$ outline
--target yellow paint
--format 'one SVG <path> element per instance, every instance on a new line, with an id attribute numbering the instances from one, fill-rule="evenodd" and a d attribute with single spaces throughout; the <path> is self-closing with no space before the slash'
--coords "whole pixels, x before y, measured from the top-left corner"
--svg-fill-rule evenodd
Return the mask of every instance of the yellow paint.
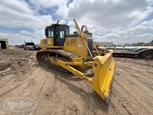
<path id="1" fill-rule="evenodd" d="M 111 51 L 104 56 L 96 56 L 95 59 L 93 68 L 94 72 L 93 85 L 93 89 L 100 95 L 102 99 L 106 100 L 109 99 L 110 89 L 111 83 L 113 78 L 115 63 L 114 59 L 112 55 L 112 51 Z"/>
<path id="2" fill-rule="evenodd" d="M 75 37 L 71 38 L 67 38 L 65 41 L 63 49 L 67 51 L 75 54 L 80 56 L 81 57 L 87 58 L 88 56 L 88 52 L 85 44 L 83 40 L 79 37 Z"/>

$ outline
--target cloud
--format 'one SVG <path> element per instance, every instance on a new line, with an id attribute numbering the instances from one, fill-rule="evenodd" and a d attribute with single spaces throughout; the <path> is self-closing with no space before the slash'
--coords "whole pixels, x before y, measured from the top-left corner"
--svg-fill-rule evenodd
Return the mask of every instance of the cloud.
<path id="1" fill-rule="evenodd" d="M 2 0 L 0 2 L 0 16 L 1 14 L 0 23 L 0 30 L 1 32 L 0 37 L 4 37 L 9 39 L 11 41 L 13 40 L 15 44 L 21 43 L 26 40 L 28 40 L 27 41 L 32 39 L 38 43 L 38 42 L 40 39 L 40 37 L 44 37 L 44 28 L 52 22 L 54 22 L 51 15 L 41 15 L 36 11 L 32 9 L 31 8 L 27 2 L 20 0 L 14 0 L 12 3 L 12 0 L 6 0 L 8 1 Z M 8 29 L 8 31 L 1 29 L 1 27 L 9 28 Z M 14 29 L 14 31 L 9 31 L 10 27 L 12 29 Z M 42 33 L 37 33 L 40 32 Z M 15 31 L 17 32 L 14 32 Z M 32 36 L 29 36 L 30 35 Z"/>
<path id="2" fill-rule="evenodd" d="M 0 0 L 0 16 L 1 14 L 0 23 L 0 33 L 1 33 L 0 37 L 5 37 L 15 41 L 16 42 L 22 40 L 29 40 L 33 39 L 34 41 L 39 42 L 40 38 L 44 36 L 44 30 L 45 26 L 55 22 L 59 18 L 61 23 L 67 23 L 71 28 L 71 34 L 75 29 L 72 19 L 76 18 L 80 26 L 86 24 L 89 30 L 89 31 L 93 33 L 93 38 L 100 41 L 112 41 L 115 43 L 127 43 L 141 41 L 148 42 L 152 40 L 153 32 L 152 34 L 153 24 L 153 20 L 146 20 L 153 12 L 153 1 L 151 0 L 93 0 L 74 0 L 71 2 L 68 0 L 61 0 L 59 1 L 55 0 L 49 1 L 51 0 L 13 0 L 15 1 L 9 0 Z M 1 27 L 18 29 L 18 31 L 13 32 L 8 30 L 2 30 Z"/>
<path id="3" fill-rule="evenodd" d="M 68 0 L 51 0 L 53 1 L 49 0 L 29 0 L 30 2 L 31 3 L 35 6 L 39 8 L 43 7 L 44 8 L 49 8 L 55 6 L 59 6 L 66 5 L 68 2 Z"/>
<path id="4" fill-rule="evenodd" d="M 90 0 L 75 0 L 71 3 L 70 3 L 68 8 L 67 9 L 67 16 L 70 18 L 76 17 L 78 20 L 82 20 L 84 18 L 89 19 L 93 22 L 97 22 L 95 23 L 97 24 L 104 27 L 105 28 L 110 28 L 108 29 L 119 27 L 132 25 L 136 24 L 142 20 L 146 17 L 151 13 L 153 12 L 153 8 L 149 6 L 150 4 L 151 3 L 144 0 L 131 0 L 133 1 L 127 0 L 105 0 L 104 1 L 98 0 L 94 0 L 96 1 Z"/>
<path id="5" fill-rule="evenodd" d="M 134 27 L 129 27 L 121 31 L 114 32 L 114 33 L 112 32 L 111 34 L 107 34 L 102 37 L 103 40 L 110 40 L 114 41 L 114 43 L 124 44 L 126 43 L 130 43 L 145 42 L 151 42 L 149 41 L 153 40 L 153 19 L 149 21 L 146 21 L 140 23 L 140 24 Z"/>
<path id="6" fill-rule="evenodd" d="M 104 40 L 105 41 L 112 41 L 115 43 L 129 43 L 141 41 L 148 42 L 152 40 L 152 35 L 153 33 L 149 33 L 151 32 L 153 27 L 152 21 L 148 21 L 144 22 L 142 21 L 144 20 L 153 13 L 153 6 L 152 8 L 153 1 L 149 0 L 135 0 L 129 1 L 131 0 L 103 0 L 105 1 L 97 0 L 83 0 L 85 1 L 79 0 L 75 0 L 71 3 L 70 3 L 65 12 L 68 19 L 73 19 L 71 18 L 75 17 L 81 25 L 86 24 L 93 33 L 93 37 L 98 40 L 100 41 Z M 148 25 L 144 26 L 145 22 Z"/>
<path id="7" fill-rule="evenodd" d="M 52 21 L 52 16 L 50 15 L 40 15 L 30 8 L 28 4 L 24 1 L 21 1 L 17 0 L 13 1 L 13 3 L 12 4 L 11 0 L 6 0 L 8 1 L 2 0 L 0 6 L 0 16 L 1 14 L 0 22 L 0 26 L 9 27 L 15 27 L 15 28 L 19 27 L 30 28 L 35 29 L 44 27 Z"/>

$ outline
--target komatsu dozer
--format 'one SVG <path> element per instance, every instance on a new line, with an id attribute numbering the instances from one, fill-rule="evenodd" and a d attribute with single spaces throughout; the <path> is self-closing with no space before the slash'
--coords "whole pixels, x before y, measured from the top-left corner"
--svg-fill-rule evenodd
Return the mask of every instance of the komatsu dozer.
<path id="1" fill-rule="evenodd" d="M 92 37 L 92 33 L 90 33 L 85 25 L 84 25 L 80 28 L 78 24 L 74 18 L 74 23 L 77 31 L 73 32 L 75 33 L 70 35 L 69 26 L 65 24 L 60 24 L 58 20 L 56 24 L 52 24 L 46 27 L 45 32 L 46 38 L 41 39 L 40 44 L 41 50 L 37 52 L 36 57 L 39 64 L 47 65 L 51 65 L 51 66 L 56 68 L 56 67 L 67 70 L 77 76 L 81 79 L 83 79 L 87 81 L 92 85 L 93 89 L 104 101 L 108 102 L 109 100 L 111 83 L 113 78 L 115 62 L 113 57 L 112 56 L 113 51 L 111 50 L 105 51 L 107 50 L 99 49 L 97 46 L 93 41 Z M 93 77 L 90 77 L 86 75 L 86 74 L 82 71 L 93 68 Z"/>

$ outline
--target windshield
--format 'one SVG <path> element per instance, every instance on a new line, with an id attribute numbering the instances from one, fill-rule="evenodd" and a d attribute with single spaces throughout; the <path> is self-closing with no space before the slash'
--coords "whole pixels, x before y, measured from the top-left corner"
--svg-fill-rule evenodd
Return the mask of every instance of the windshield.
<path id="1" fill-rule="evenodd" d="M 66 26 L 57 26 L 56 29 L 56 36 L 58 36 L 58 38 L 65 38 L 66 35 L 69 35 L 69 28 Z"/>

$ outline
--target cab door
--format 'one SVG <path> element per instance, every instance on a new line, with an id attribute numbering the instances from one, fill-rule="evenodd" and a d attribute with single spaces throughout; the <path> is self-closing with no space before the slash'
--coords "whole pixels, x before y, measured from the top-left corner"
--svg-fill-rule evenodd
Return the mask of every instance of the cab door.
<path id="1" fill-rule="evenodd" d="M 68 33 L 68 28 L 69 27 L 65 26 L 61 25 L 63 26 L 56 26 L 55 30 L 54 34 L 55 32 L 54 41 L 54 46 L 63 46 L 66 38 L 66 36 Z"/>

